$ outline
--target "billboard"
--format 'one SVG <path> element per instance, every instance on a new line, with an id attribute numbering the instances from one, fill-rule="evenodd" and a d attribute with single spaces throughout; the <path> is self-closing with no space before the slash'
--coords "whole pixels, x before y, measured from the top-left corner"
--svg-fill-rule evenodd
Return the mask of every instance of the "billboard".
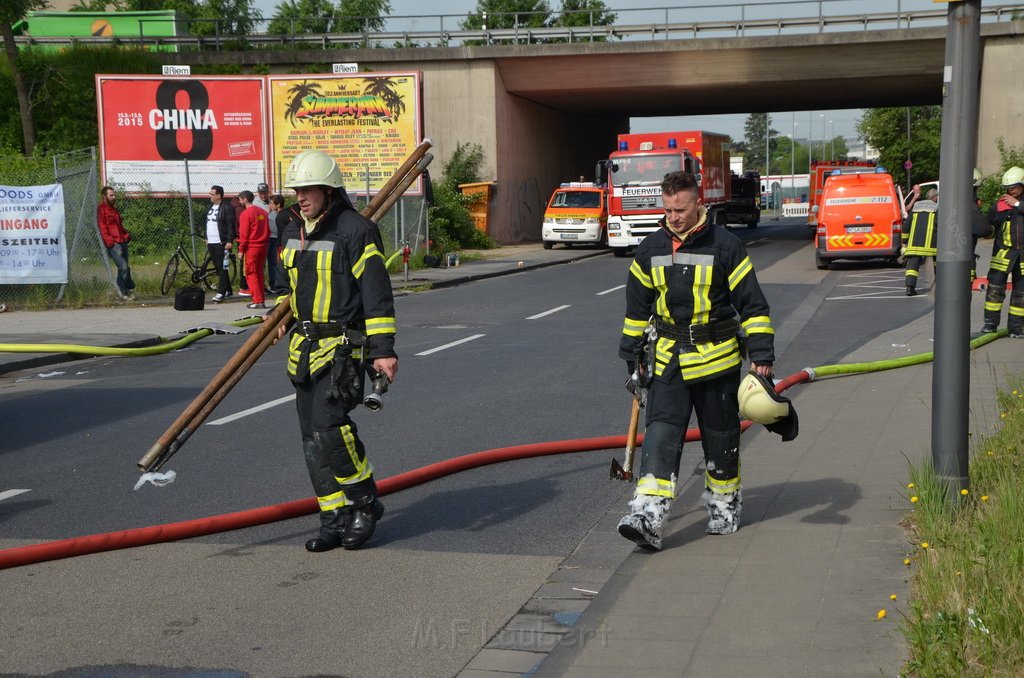
<path id="1" fill-rule="evenodd" d="M 269 118 L 275 185 L 282 186 L 284 173 L 293 158 L 304 150 L 322 150 L 335 158 L 341 167 L 346 188 L 352 193 L 377 193 L 422 139 L 421 75 L 417 72 L 403 73 L 368 73 L 345 75 L 269 76 Z M 418 178 L 407 194 L 422 195 L 421 182 Z"/>
<path id="2" fill-rule="evenodd" d="M 0 186 L 0 284 L 67 283 L 68 276 L 67 248 L 65 238 L 65 216 L 62 184 L 20 187 Z"/>
<path id="3" fill-rule="evenodd" d="M 229 195 L 244 189 L 250 190 L 267 178 L 266 125 L 264 109 L 265 79 L 261 77 L 212 76 L 192 78 L 96 75 L 102 184 L 115 185 L 125 193 L 150 192 L 161 194 L 186 192 L 185 166 L 187 161 L 191 192 L 195 196 L 206 196 L 211 185 L 221 185 Z"/>

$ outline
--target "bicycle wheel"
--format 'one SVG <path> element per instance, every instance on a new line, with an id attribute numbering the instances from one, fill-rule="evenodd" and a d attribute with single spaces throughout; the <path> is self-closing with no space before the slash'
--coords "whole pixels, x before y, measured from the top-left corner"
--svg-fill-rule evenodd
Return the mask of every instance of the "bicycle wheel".
<path id="1" fill-rule="evenodd" d="M 167 295 L 174 286 L 174 283 L 178 273 L 180 256 L 176 252 L 169 260 L 162 277 L 160 287 L 160 291 L 162 295 Z"/>
<path id="2" fill-rule="evenodd" d="M 201 268 L 196 270 L 193 275 L 194 282 L 202 284 L 207 290 L 214 291 L 218 289 L 219 279 L 218 272 L 212 259 L 207 255 L 202 264 Z"/>

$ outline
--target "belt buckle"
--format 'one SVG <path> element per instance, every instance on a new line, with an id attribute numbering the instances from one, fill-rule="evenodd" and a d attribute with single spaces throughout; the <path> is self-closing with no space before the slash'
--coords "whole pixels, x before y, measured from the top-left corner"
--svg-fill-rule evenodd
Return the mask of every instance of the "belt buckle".
<path id="1" fill-rule="evenodd" d="M 705 343 L 699 340 L 695 334 L 695 329 L 700 329 L 700 325 L 691 324 L 688 328 L 689 341 L 692 346 L 695 346 L 699 343 Z"/>
<path id="2" fill-rule="evenodd" d="M 309 329 L 313 322 L 309 320 L 300 321 L 299 325 L 301 328 L 301 334 L 309 339 L 310 335 Z"/>

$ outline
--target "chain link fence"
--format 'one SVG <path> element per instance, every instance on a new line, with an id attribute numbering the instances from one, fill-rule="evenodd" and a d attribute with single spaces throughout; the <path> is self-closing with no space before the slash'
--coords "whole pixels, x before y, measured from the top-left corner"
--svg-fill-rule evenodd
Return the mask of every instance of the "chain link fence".
<path id="1" fill-rule="evenodd" d="M 0 165 L 0 185 L 23 187 L 58 183 L 62 185 L 65 210 L 65 241 L 67 245 L 68 280 L 66 284 L 34 284 L 0 285 L 0 302 L 11 308 L 45 308 L 60 304 L 73 307 L 121 302 L 116 283 L 117 272 L 102 242 L 96 221 L 96 213 L 100 192 L 97 155 L 94 147 L 45 158 L 24 158 Z M 206 256 L 205 226 L 209 200 L 190 198 L 190 194 L 207 194 L 209 186 L 192 184 L 190 171 L 186 162 L 182 185 L 175 191 L 150 191 L 146 177 L 122 175 L 110 183 L 117 195 L 115 204 L 131 237 L 129 259 L 137 299 L 173 298 L 174 288 L 161 295 L 161 282 L 169 260 L 181 244 L 196 265 L 201 266 Z M 403 196 L 379 222 L 386 256 L 408 245 L 413 255 L 426 246 L 429 238 L 426 200 L 421 196 Z M 352 186 L 348 191 L 359 210 L 366 206 L 367 192 Z M 190 283 L 183 261 L 173 287 Z M 292 191 L 284 191 L 285 205 L 293 203 Z M 226 194 L 225 199 L 234 206 L 238 205 L 235 195 Z M 125 186 L 144 189 L 128 194 L 121 189 Z M 391 267 L 396 272 L 402 269 L 401 257 Z M 236 289 L 240 281 L 235 277 L 231 282 Z"/>

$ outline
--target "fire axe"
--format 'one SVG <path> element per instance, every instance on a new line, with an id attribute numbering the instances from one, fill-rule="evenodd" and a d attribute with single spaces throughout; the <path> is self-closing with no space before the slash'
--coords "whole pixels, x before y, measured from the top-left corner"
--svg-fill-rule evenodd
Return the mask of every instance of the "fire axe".
<path id="1" fill-rule="evenodd" d="M 610 473 L 610 478 L 631 481 L 633 477 L 634 454 L 639 423 L 640 403 L 640 394 L 635 394 L 632 401 L 630 420 L 627 435 L 624 463 L 620 464 L 614 457 L 611 462 Z"/>

